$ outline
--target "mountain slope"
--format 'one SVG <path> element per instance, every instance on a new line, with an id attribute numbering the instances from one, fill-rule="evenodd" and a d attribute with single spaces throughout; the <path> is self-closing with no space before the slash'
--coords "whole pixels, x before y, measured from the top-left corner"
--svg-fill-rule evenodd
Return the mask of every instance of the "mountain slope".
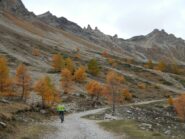
<path id="1" fill-rule="evenodd" d="M 161 31 L 156 29 L 153 31 L 145 36 L 140 36 L 134 37 L 128 40 L 130 44 L 135 46 L 136 51 L 145 54 L 146 58 L 155 60 L 156 61 L 162 60 L 173 63 L 174 62 L 176 62 L 180 64 L 184 64 L 185 60 L 185 41 L 180 38 L 176 38 L 173 34 L 169 34 L 162 30 Z"/>
<path id="2" fill-rule="evenodd" d="M 174 35 L 166 33 L 164 30 L 160 31 L 157 29 L 145 36 L 137 36 L 127 40 L 122 39 L 117 37 L 117 35 L 113 36 L 106 35 L 97 28 L 97 27 L 93 30 L 89 24 L 87 28 L 82 28 L 77 24 L 63 17 L 59 18 L 53 15 L 49 11 L 41 15 L 37 16 L 27 10 L 21 0 L 0 0 L 1 20 L 1 29 L 2 34 L 7 32 L 6 29 L 11 30 L 13 34 L 19 34 L 22 39 L 28 36 L 34 47 L 36 42 L 40 45 L 44 45 L 44 47 L 52 49 L 49 51 L 56 51 L 62 49 L 66 51 L 73 50 L 77 48 L 81 48 L 84 50 L 83 54 L 88 53 L 93 57 L 94 53 L 101 52 L 105 50 L 111 54 L 130 59 L 134 59 L 141 62 L 151 59 L 155 61 L 163 60 L 171 63 L 175 62 L 179 64 L 185 64 L 185 41 L 179 38 L 176 38 Z M 1 42 L 6 39 L 1 35 Z M 56 46 L 55 50 L 51 48 Z M 25 44 L 30 45 L 27 41 Z"/>

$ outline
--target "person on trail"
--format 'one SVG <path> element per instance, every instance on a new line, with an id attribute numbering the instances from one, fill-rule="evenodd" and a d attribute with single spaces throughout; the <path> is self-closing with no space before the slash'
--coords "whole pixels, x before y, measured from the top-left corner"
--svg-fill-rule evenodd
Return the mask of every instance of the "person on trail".
<path id="1" fill-rule="evenodd" d="M 59 114 L 61 121 L 62 124 L 64 121 L 64 117 L 65 107 L 63 105 L 59 104 L 57 107 L 57 111 Z"/>

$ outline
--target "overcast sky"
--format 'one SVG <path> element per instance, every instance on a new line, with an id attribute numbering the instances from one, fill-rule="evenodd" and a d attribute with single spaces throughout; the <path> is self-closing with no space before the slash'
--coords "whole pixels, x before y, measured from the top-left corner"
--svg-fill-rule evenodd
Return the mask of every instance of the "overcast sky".
<path id="1" fill-rule="evenodd" d="M 129 38 L 133 36 L 140 35 L 144 35 L 150 32 L 156 28 L 161 29 L 165 29 L 166 32 L 175 34 L 177 37 L 181 37 L 185 39 L 185 0 L 22 0 L 25 5 L 28 9 L 28 10 L 32 11 L 36 14 L 41 14 L 47 11 L 49 11 L 60 18 L 62 16 L 67 18 L 72 21 L 76 22 L 78 24 L 82 27 L 87 26 L 89 23 L 93 28 L 96 26 L 102 31 L 107 34 L 113 35 L 117 33 L 119 37 L 125 38 Z"/>

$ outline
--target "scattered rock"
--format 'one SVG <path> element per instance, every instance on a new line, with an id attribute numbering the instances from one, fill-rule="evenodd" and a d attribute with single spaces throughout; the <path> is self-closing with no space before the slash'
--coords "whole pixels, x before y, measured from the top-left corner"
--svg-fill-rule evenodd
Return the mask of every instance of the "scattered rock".
<path id="1" fill-rule="evenodd" d="M 143 123 L 139 125 L 141 126 L 139 127 L 146 129 L 144 128 L 151 129 L 152 129 L 152 125 L 151 124 Z"/>
<path id="2" fill-rule="evenodd" d="M 111 115 L 109 114 L 105 114 L 104 119 L 114 120 L 118 120 L 119 118 Z"/>
<path id="3" fill-rule="evenodd" d="M 170 135 L 171 133 L 171 131 L 170 130 L 167 130 L 164 132 L 166 135 Z"/>
<path id="4" fill-rule="evenodd" d="M 0 126 L 4 128 L 8 127 L 7 126 L 7 124 L 3 122 L 0 122 Z"/>
<path id="5" fill-rule="evenodd" d="M 4 99 L 0 99 L 0 102 L 8 104 L 10 104 L 10 102 L 9 101 Z"/>
<path id="6" fill-rule="evenodd" d="M 40 113 L 43 114 L 47 114 L 47 111 L 42 109 L 41 111 L 40 109 Z"/>

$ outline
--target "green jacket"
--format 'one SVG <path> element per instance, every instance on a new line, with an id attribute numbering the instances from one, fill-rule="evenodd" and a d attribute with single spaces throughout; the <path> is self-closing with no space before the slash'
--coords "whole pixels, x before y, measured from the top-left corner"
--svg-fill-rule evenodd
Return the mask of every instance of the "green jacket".
<path id="1" fill-rule="evenodd" d="M 58 112 L 65 111 L 65 107 L 63 105 L 59 105 L 58 104 L 57 109 Z"/>

